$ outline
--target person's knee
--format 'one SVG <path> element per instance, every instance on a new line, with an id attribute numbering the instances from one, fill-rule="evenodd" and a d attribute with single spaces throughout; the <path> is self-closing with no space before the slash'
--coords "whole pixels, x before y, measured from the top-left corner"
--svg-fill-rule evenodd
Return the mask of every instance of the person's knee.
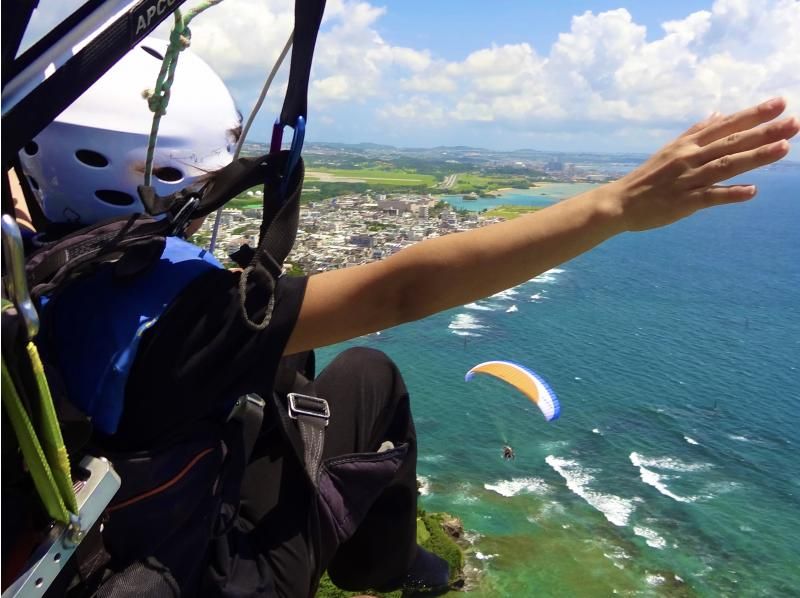
<path id="1" fill-rule="evenodd" d="M 399 371 L 395 363 L 383 352 L 379 350 L 367 347 L 352 347 L 339 354 L 335 359 L 336 366 L 353 373 L 357 372 L 361 372 L 384 381 L 389 385 L 399 376 Z"/>
<path id="2" fill-rule="evenodd" d="M 402 383 L 402 378 L 397 367 L 387 355 L 380 351 L 364 347 L 353 347 L 345 350 L 338 354 L 320 373 L 314 381 L 314 389 L 320 393 L 326 393 L 332 396 L 357 395 L 362 395 L 371 397 L 386 394 L 405 393 L 405 387 Z"/>
<path id="3" fill-rule="evenodd" d="M 324 384 L 330 389 L 336 389 L 337 393 L 348 392 L 358 397 L 357 402 L 365 401 L 364 408 L 371 412 L 395 412 L 402 404 L 404 409 L 408 409 L 408 393 L 402 376 L 396 364 L 382 351 L 366 347 L 353 347 L 344 351 L 337 356 L 320 378 L 324 378 Z"/>

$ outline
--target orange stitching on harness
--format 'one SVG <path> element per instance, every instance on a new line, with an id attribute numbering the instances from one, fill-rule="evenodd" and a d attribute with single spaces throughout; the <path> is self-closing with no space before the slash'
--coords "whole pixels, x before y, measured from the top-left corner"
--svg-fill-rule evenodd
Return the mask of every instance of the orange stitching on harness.
<path id="1" fill-rule="evenodd" d="M 163 491 L 180 481 L 197 462 L 215 449 L 213 447 L 205 449 L 198 454 L 174 477 L 160 486 L 108 508 L 106 512 L 111 512 L 129 506 Z"/>

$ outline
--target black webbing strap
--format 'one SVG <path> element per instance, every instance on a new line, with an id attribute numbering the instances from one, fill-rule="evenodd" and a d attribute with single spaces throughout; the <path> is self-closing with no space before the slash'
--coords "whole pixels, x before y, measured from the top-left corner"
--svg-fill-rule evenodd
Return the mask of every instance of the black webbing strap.
<path id="1" fill-rule="evenodd" d="M 23 199 L 27 208 L 30 218 L 35 230 L 40 231 L 46 231 L 50 227 L 50 223 L 44 214 L 41 206 L 34 195 L 29 182 L 22 169 L 20 160 L 17 154 L 12 161 L 12 167 L 17 178 L 18 183 L 23 195 Z"/>
<path id="2" fill-rule="evenodd" d="M 165 244 L 165 236 L 171 225 L 167 220 L 157 221 L 149 217 L 137 214 L 132 216 L 107 220 L 68 235 L 34 252 L 25 263 L 31 296 L 35 299 L 49 293 L 68 281 L 92 270 L 103 263 L 117 261 L 127 257 L 129 261 L 139 260 L 141 271 L 161 255 Z M 133 273 L 138 269 L 129 263 L 128 272 Z"/>
<path id="3" fill-rule="evenodd" d="M 15 154 L 83 93 L 136 44 L 150 33 L 186 0 L 143 0 L 123 14 L 5 114 L 2 119 L 3 167 L 7 167 L 11 158 Z"/>
<path id="4" fill-rule="evenodd" d="M 295 241 L 299 218 L 299 204 L 304 174 L 304 161 L 299 160 L 294 170 L 289 176 L 288 191 L 284 201 L 279 184 L 265 184 L 263 198 L 264 211 L 259 241 L 249 265 L 244 268 L 239 281 L 240 308 L 245 324 L 252 329 L 259 331 L 267 328 L 272 316 L 276 281 L 282 274 L 283 262 L 290 252 Z M 266 298 L 267 306 L 263 319 L 259 322 L 254 322 L 250 317 L 247 305 L 248 301 L 248 292 L 253 288 L 265 291 L 262 300 L 254 302 L 259 307 L 263 305 L 263 298 Z M 288 152 L 280 152 L 283 159 L 288 157 Z"/>
<path id="5" fill-rule="evenodd" d="M 248 394 L 238 398 L 228 418 L 228 421 L 238 421 L 241 427 L 242 444 L 244 451 L 244 462 L 248 463 L 260 431 L 264 416 L 264 411 L 266 403 L 261 397 L 256 394 Z"/>
<path id="6" fill-rule="evenodd" d="M 313 484 L 318 487 L 319 477 L 319 473 L 324 449 L 325 431 L 329 420 L 307 415 L 297 415 L 295 418 L 297 422 L 298 429 L 303 442 L 304 452 L 304 460 L 307 473 Z"/>
<path id="7" fill-rule="evenodd" d="M 73 29 L 86 19 L 107 0 L 86 0 L 83 4 L 37 41 L 20 56 L 11 56 L 12 62 L 8 64 L 8 72 L 3 72 L 3 84 L 20 73 L 24 69 L 30 65 L 63 38 L 67 36 Z M 16 19 L 21 17 L 17 15 L 19 0 L 3 0 L 3 14 L 6 15 L 6 5 L 10 5 L 10 13 L 14 14 Z M 33 8 L 38 8 L 38 0 L 33 0 Z"/>
<path id="8" fill-rule="evenodd" d="M 307 117 L 307 98 L 311 67 L 317 37 L 325 7 L 325 0 L 295 0 L 295 23 L 289 80 L 280 118 L 280 124 L 294 127 L 299 116 Z"/>
<path id="9" fill-rule="evenodd" d="M 1 182 L 2 186 L 2 213 L 15 216 L 15 211 L 8 173 L 0 173 L 2 180 Z"/>
<path id="10" fill-rule="evenodd" d="M 289 177 L 287 195 L 284 201 L 280 193 L 281 183 L 289 152 L 285 151 L 252 158 L 240 158 L 215 173 L 211 181 L 196 195 L 183 190 L 168 196 L 159 196 L 152 187 L 138 186 L 139 195 L 148 212 L 154 215 L 169 213 L 174 215 L 180 211 L 189 197 L 198 196 L 200 201 L 190 217 L 195 218 L 207 215 L 217 210 L 230 200 L 246 190 L 263 183 L 263 219 L 260 227 L 259 244 L 253 255 L 250 265 L 255 261 L 265 262 L 271 275 L 276 278 L 281 274 L 283 261 L 291 250 L 295 240 L 299 216 L 299 202 L 304 174 L 304 166 L 301 159 Z"/>
<path id="11" fill-rule="evenodd" d="M 3 17 L 0 26 L 2 30 L 2 79 L 3 83 L 13 75 L 10 67 L 13 63 L 19 49 L 20 44 L 33 12 L 39 0 L 2 0 L 2 13 Z"/>

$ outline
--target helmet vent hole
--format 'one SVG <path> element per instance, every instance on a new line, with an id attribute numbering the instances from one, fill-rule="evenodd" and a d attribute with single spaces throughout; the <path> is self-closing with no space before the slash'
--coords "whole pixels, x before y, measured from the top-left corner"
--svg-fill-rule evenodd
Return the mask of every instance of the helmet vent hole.
<path id="1" fill-rule="evenodd" d="M 168 167 L 163 167 L 155 168 L 153 172 L 156 178 L 164 182 L 174 183 L 182 180 L 184 176 L 182 172 L 176 168 L 167 166 Z"/>
<path id="2" fill-rule="evenodd" d="M 40 190 L 40 187 L 37 180 L 33 177 L 32 176 L 28 176 L 29 181 L 34 190 Z"/>
<path id="3" fill-rule="evenodd" d="M 163 55 L 154 49 L 150 47 L 146 46 L 140 46 L 142 50 L 154 57 L 158 59 L 163 61 L 164 57 Z"/>
<path id="4" fill-rule="evenodd" d="M 91 167 L 102 168 L 109 165 L 109 160 L 104 156 L 96 151 L 84 149 L 80 149 L 75 152 L 76 158 L 82 163 Z"/>
<path id="5" fill-rule="evenodd" d="M 102 201 L 109 204 L 117 206 L 128 206 L 133 204 L 136 200 L 129 194 L 124 192 L 113 190 L 95 190 L 95 196 Z"/>
<path id="6" fill-rule="evenodd" d="M 38 153 L 39 148 L 37 143 L 34 141 L 30 141 L 24 146 L 24 150 L 27 155 L 32 156 Z"/>

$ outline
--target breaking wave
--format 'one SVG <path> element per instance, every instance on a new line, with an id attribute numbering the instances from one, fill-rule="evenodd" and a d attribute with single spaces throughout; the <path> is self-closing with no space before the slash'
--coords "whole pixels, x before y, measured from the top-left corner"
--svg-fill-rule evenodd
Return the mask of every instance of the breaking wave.
<path id="1" fill-rule="evenodd" d="M 589 486 L 595 479 L 592 474 L 593 470 L 581 466 L 577 461 L 559 458 L 549 454 L 545 460 L 566 482 L 568 488 L 605 516 L 608 521 L 617 526 L 626 526 L 629 519 L 635 508 L 634 501 L 610 494 L 605 494 L 592 490 Z"/>
<path id="2" fill-rule="evenodd" d="M 535 277 L 528 282 L 531 282 L 549 284 L 555 283 L 557 280 L 560 274 L 564 274 L 565 270 L 557 268 L 553 268 Z"/>
<path id="3" fill-rule="evenodd" d="M 417 475 L 418 486 L 420 495 L 425 496 L 429 495 L 431 493 L 430 486 L 430 480 L 428 476 Z"/>
<path id="4" fill-rule="evenodd" d="M 521 493 L 532 493 L 541 494 L 548 491 L 548 485 L 544 480 L 533 477 L 527 478 L 515 478 L 511 480 L 503 480 L 490 484 L 484 484 L 484 488 L 506 497 L 510 497 L 515 496 Z"/>
<path id="5" fill-rule="evenodd" d="M 653 530 L 642 526 L 634 526 L 634 533 L 638 536 L 643 537 L 648 545 L 654 548 L 661 549 L 666 548 L 666 540 Z"/>
<path id="6" fill-rule="evenodd" d="M 481 336 L 481 334 L 475 331 L 486 328 L 482 325 L 481 325 L 476 317 L 466 313 L 460 313 L 455 315 L 448 327 L 451 331 L 454 334 L 462 336 Z"/>
<path id="7" fill-rule="evenodd" d="M 474 302 L 464 305 L 464 308 L 473 310 L 482 311 L 495 311 L 497 308 L 490 305 L 486 305 Z"/>

